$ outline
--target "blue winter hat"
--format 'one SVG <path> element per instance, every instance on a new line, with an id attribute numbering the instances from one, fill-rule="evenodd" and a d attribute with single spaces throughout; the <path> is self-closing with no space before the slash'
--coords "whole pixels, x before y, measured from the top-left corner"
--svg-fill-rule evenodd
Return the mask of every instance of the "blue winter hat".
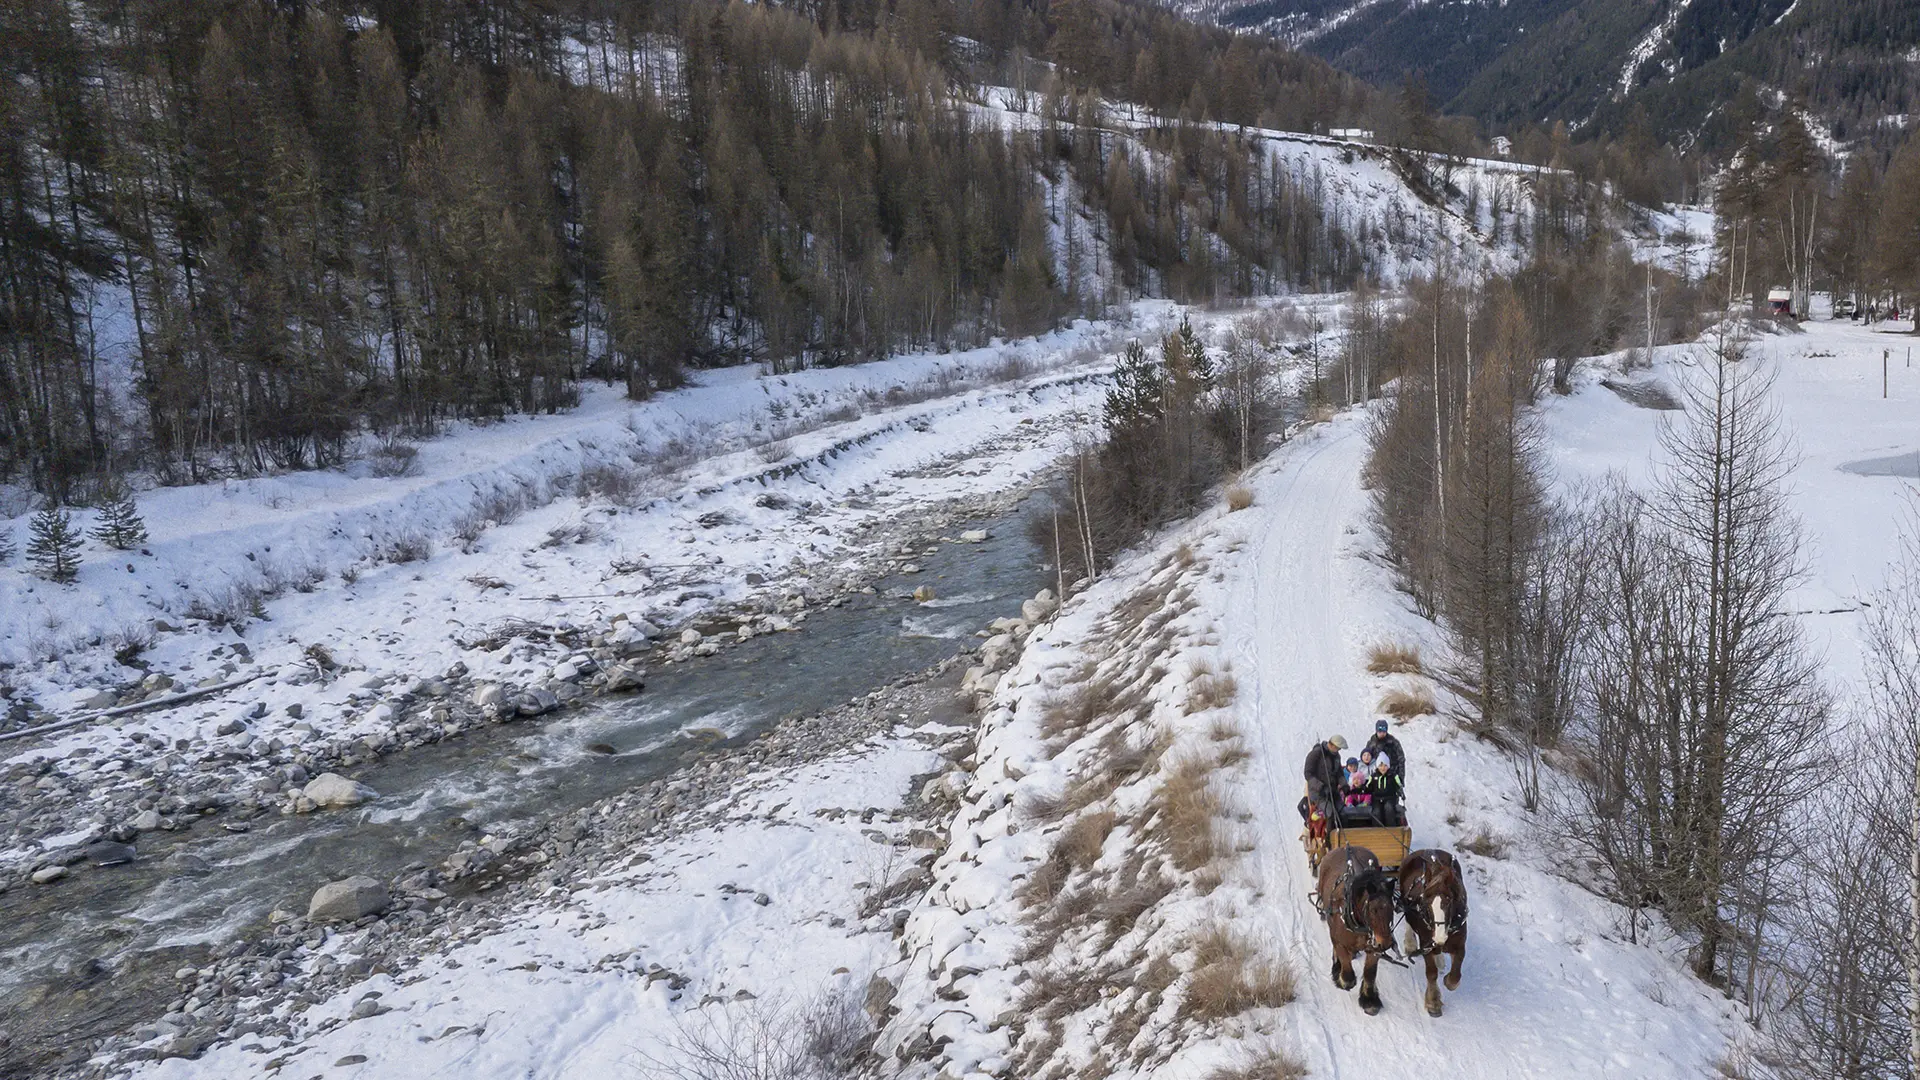
<path id="1" fill-rule="evenodd" d="M 1389 724 L 1387 720 L 1381 719 L 1376 722 L 1375 728 L 1376 732 L 1383 734 L 1389 732 Z"/>

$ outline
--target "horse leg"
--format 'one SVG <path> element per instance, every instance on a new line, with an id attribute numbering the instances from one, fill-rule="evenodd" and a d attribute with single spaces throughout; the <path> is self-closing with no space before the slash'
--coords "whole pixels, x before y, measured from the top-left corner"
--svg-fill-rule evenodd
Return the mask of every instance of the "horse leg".
<path id="1" fill-rule="evenodd" d="M 1363 977 L 1361 981 L 1359 1002 L 1363 1010 L 1369 1015 L 1377 1014 L 1382 1009 L 1382 1002 L 1377 991 L 1376 978 L 1379 953 L 1373 952 L 1366 953 Z"/>
<path id="2" fill-rule="evenodd" d="M 1441 1016 L 1443 1011 L 1442 999 L 1437 982 L 1440 965 L 1434 953 L 1428 951 L 1424 956 L 1426 975 L 1425 1007 L 1430 1015 L 1436 1017 Z"/>
<path id="3" fill-rule="evenodd" d="M 1355 978 L 1351 964 L 1353 952 L 1337 943 L 1334 946 L 1334 958 L 1332 968 L 1332 977 L 1336 986 L 1343 991 L 1352 989 L 1355 984 Z"/>
<path id="4" fill-rule="evenodd" d="M 1451 960 L 1448 973 L 1445 978 L 1445 988 L 1450 991 L 1457 989 L 1461 979 L 1461 970 L 1466 950 L 1466 931 L 1462 929 L 1453 934 L 1449 943 L 1447 952 Z"/>

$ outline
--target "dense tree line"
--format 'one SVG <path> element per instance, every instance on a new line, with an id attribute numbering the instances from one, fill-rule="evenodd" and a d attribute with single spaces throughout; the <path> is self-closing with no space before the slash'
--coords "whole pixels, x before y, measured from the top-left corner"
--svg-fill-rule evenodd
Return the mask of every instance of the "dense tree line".
<path id="1" fill-rule="evenodd" d="M 1296 175 L 1216 120 L 1297 124 L 1365 102 L 1367 92 L 1313 60 L 1144 9 L 1084 0 L 1039 5 L 908 0 L 772 7 L 701 0 L 635 7 L 578 0 L 501 0 L 489 3 L 73 4 L 19 0 L 0 18 L 0 480 L 19 475 L 56 498 L 93 498 L 100 479 L 139 465 L 166 479 L 339 463 L 357 430 L 422 431 L 450 418 L 566 408 L 584 377 L 621 381 L 635 398 L 679 383 L 689 368 L 752 360 L 779 370 L 1026 334 L 1139 292 L 1208 299 L 1297 283 L 1344 285 L 1370 269 L 1364 223 L 1336 223 L 1313 176 Z M 1102 94 L 1124 95 L 1178 118 L 1142 140 L 1106 126 Z M 1012 123 L 976 90 L 986 82 L 1015 87 L 1042 121 Z"/>

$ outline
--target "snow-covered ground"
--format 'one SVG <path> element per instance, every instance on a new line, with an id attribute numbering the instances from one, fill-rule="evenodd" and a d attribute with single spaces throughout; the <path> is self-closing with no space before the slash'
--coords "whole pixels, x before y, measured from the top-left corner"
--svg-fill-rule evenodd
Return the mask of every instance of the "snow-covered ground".
<path id="1" fill-rule="evenodd" d="M 619 617 L 669 628 L 753 601 L 830 590 L 864 556 L 859 537 L 932 505 L 1014 491 L 1057 458 L 1085 426 L 1116 334 L 1157 335 L 1171 306 L 1139 304 L 1120 325 L 1087 326 L 997 348 L 770 377 L 741 368 L 700 374 L 694 387 L 637 404 L 598 390 L 575 413 L 464 427 L 418 445 L 416 476 L 372 477 L 362 463 L 344 471 L 298 473 L 144 492 L 138 500 L 152 538 L 139 551 L 118 553 L 90 541 L 78 582 L 59 586 L 34 577 L 21 560 L 0 569 L 0 653 L 15 702 L 32 702 L 38 721 L 137 699 L 136 680 L 161 673 L 183 686 L 263 673 L 247 693 L 269 709 L 246 726 L 260 740 L 286 736 L 297 721 L 349 736 L 366 717 L 370 681 L 434 676 L 460 660 L 478 677 L 521 683 L 542 678 L 554 660 L 521 642 L 481 650 L 473 644 L 506 622 L 605 633 Z M 125 718 L 109 734 L 209 740 L 237 708 L 214 698 L 195 706 Z M 61 756 L 102 736 L 90 725 L 35 744 L 33 753 Z M 365 669 L 353 679 L 313 680 L 316 647 L 343 669 Z M 113 654 L 139 641 L 144 671 L 118 665 Z M 245 626 L 195 617 L 226 610 Z M 26 516 L 0 522 L 24 539 Z"/>
<path id="2" fill-rule="evenodd" d="M 1420 972 L 1382 968 L 1383 1014 L 1369 1018 L 1329 980 L 1327 933 L 1307 903 L 1310 880 L 1298 842 L 1299 763 L 1314 742 L 1338 731 L 1357 744 L 1372 726 L 1382 694 L 1399 687 L 1447 694 L 1423 675 L 1368 675 L 1368 648 L 1386 642 L 1415 646 L 1433 663 L 1446 651 L 1436 627 L 1415 615 L 1379 558 L 1360 481 L 1367 422 L 1355 413 L 1313 430 L 1244 477 L 1254 503 L 1239 514 L 1215 510 L 1173 531 L 1071 602 L 1004 681 L 981 738 L 981 761 L 927 899 L 910 921 L 902 961 L 885 973 L 901 982 L 902 1008 L 880 1046 L 912 1063 L 909 1076 L 1029 1074 L 1048 1062 L 1115 1076 L 1187 1075 L 1277 1049 L 1319 1075 L 1490 1077 L 1708 1076 L 1747 1033 L 1736 1006 L 1688 974 L 1684 943 L 1658 927 L 1629 929 L 1627 914 L 1558 874 L 1565 852 L 1543 820 L 1520 807 L 1512 763 L 1443 714 L 1401 723 L 1416 844 L 1459 852 L 1467 870 L 1472 912 L 1464 980 L 1438 1019 L 1422 1012 Z M 1881 578 L 1897 521 L 1920 485 L 1920 368 L 1905 368 L 1906 337 L 1843 323 L 1810 322 L 1803 333 L 1759 338 L 1752 362 L 1778 367 L 1775 403 L 1802 458 L 1790 501 L 1806 527 L 1810 574 L 1795 600 L 1843 699 L 1858 671 L 1857 610 Z M 1587 362 L 1572 396 L 1546 401 L 1540 414 L 1557 483 L 1569 486 L 1617 469 L 1638 483 L 1652 476 L 1661 412 L 1636 405 L 1600 382 L 1682 379 L 1696 347 L 1661 348 L 1651 372 L 1620 373 L 1621 355 Z M 1128 894 L 1113 882 L 1151 881 L 1163 853 L 1154 794 L 1175 761 L 1207 760 L 1231 852 L 1197 872 L 1169 875 L 1119 933 L 1058 926 L 1030 901 L 1035 882 L 1069 865 L 1064 884 L 1049 884 L 1062 910 L 1111 912 Z M 1197 934 L 1230 925 L 1249 954 L 1285 958 L 1296 978 L 1298 999 L 1283 1006 L 1255 1001 L 1213 1024 L 1193 1024 L 1181 1003 L 1203 976 Z M 1062 728 L 1061 701 L 1118 675 L 1132 691 L 1087 728 Z M 1238 689 L 1230 704 L 1194 703 L 1195 671 L 1229 672 Z M 1156 746 L 1149 762 L 1094 798 L 1077 797 L 1119 758 L 1134 759 Z M 1105 843 L 1080 850 L 1088 829 Z M 1882 398 L 1882 349 L 1891 350 Z"/>
<path id="3" fill-rule="evenodd" d="M 1179 529 L 1078 598 L 1031 644 L 981 735 L 981 762 L 926 904 L 908 925 L 907 959 L 893 970 L 908 1008 L 883 1037 L 882 1048 L 910 1047 L 921 1029 L 948 1040 L 923 1073 L 994 1074 L 1010 1060 L 1033 1066 L 1036 1045 L 1078 1069 L 1104 1059 L 1115 1076 L 1190 1075 L 1276 1049 L 1320 1075 L 1515 1077 L 1564 1076 L 1699 1076 L 1708 1073 L 1739 1025 L 1730 1005 L 1686 974 L 1677 944 L 1646 933 L 1630 943 L 1621 912 L 1553 872 L 1557 853 L 1518 804 L 1510 762 L 1442 716 L 1401 724 L 1416 845 L 1454 849 L 1484 832 L 1504 848 L 1497 856 L 1463 853 L 1472 907 L 1464 981 L 1436 1020 L 1421 1010 L 1421 972 L 1382 967 L 1383 1014 L 1370 1018 L 1330 982 L 1327 933 L 1306 900 L 1312 883 L 1299 842 L 1300 761 L 1314 741 L 1340 731 L 1357 746 L 1371 729 L 1381 693 L 1420 676 L 1368 676 L 1367 648 L 1387 640 L 1438 653 L 1439 634 L 1411 611 L 1377 556 L 1360 479 L 1367 420 L 1352 413 L 1308 432 L 1246 477 L 1254 505 L 1238 514 L 1216 510 Z M 1022 808 L 1044 804 L 1105 767 L 1116 743 L 1100 727 L 1064 748 L 1048 733 L 1048 701 L 1106 670 L 1085 667 L 1128 641 L 1108 621 L 1142 593 L 1164 597 L 1173 617 L 1153 627 L 1157 656 L 1142 674 L 1149 692 L 1138 718 L 1116 721 L 1135 746 L 1162 737 L 1159 773 L 1214 744 L 1238 747 L 1211 773 L 1226 845 L 1217 883 L 1182 873 L 1127 937 L 1074 939 L 1032 960 L 1036 921 L 1016 898 L 1078 819 L 1036 825 Z M 1249 951 L 1286 962 L 1299 998 L 1281 1008 L 1255 1006 L 1211 1025 L 1183 1024 L 1181 1000 L 1196 984 L 1195 935 L 1229 925 Z M 1122 984 L 1070 1016 L 1054 1049 L 1039 1020 L 1010 1020 L 1045 1004 L 1020 988 L 1038 970 L 1124 964 L 1148 972 L 1160 954 L 1179 972 L 1141 1021 L 1122 1020 L 1143 996 Z M 1152 767 L 1085 813 L 1117 813 L 1119 822 L 1089 880 L 1119 871 L 1134 845 L 1152 846 Z M 1193 670 L 1229 673 L 1239 689 L 1228 706 L 1193 709 Z M 1154 1036 L 1154 1053 L 1129 1058 L 1130 1044 L 1101 1041 L 1116 1028 Z"/>
<path id="4" fill-rule="evenodd" d="M 1844 696 L 1860 676 L 1859 610 L 1884 581 L 1900 518 L 1920 492 L 1920 354 L 1908 322 L 1866 325 L 1817 317 L 1801 324 L 1803 333 L 1762 335 L 1751 340 L 1752 361 L 1770 366 L 1776 374 L 1770 404 L 1779 410 L 1783 433 L 1800 459 L 1789 486 L 1789 504 L 1804 532 L 1808 574 L 1791 599 L 1815 647 L 1825 652 L 1830 684 Z M 1600 358 L 1583 369 L 1576 394 L 1544 401 L 1542 412 L 1550 464 L 1564 485 L 1619 472 L 1634 484 L 1646 484 L 1653 475 L 1658 424 L 1675 413 L 1641 407 L 1600 384 L 1602 377 L 1619 386 L 1645 382 L 1674 388 L 1700 356 L 1701 345 L 1657 347 L 1652 369 L 1620 374 L 1620 356 Z"/>
<path id="5" fill-rule="evenodd" d="M 364 979 L 297 1015 L 303 1038 L 229 1042 L 194 1060 L 174 1058 L 142 1067 L 134 1075 L 166 1080 L 256 1077 L 284 1067 L 282 1075 L 401 1078 L 457 1075 L 477 1079 L 682 1076 L 699 1049 L 776 1035 L 784 1039 L 845 1015 L 858 1025 L 870 975 L 894 950 L 885 912 L 858 915 L 866 895 L 897 877 L 921 852 L 907 845 L 913 821 L 895 814 L 913 777 L 943 763 L 930 746 L 964 730 L 929 723 L 886 736 L 848 753 L 783 774 L 761 773 L 720 808 L 728 821 L 648 847 L 595 879 L 495 913 L 492 930 L 438 932 L 417 967 Z M 353 957 L 352 936 L 342 934 L 303 959 Z M 780 1060 L 771 1045 L 762 1044 L 768 1063 Z"/>

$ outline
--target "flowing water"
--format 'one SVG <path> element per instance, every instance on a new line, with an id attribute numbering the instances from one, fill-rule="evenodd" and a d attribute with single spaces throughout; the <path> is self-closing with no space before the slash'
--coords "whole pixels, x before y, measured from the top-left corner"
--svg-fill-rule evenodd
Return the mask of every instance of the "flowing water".
<path id="1" fill-rule="evenodd" d="M 122 867 L 79 871 L 52 888 L 18 887 L 0 897 L 0 1076 L 16 1076 L 83 1052 L 91 1040 L 160 1014 L 175 995 L 174 968 L 201 962 L 206 949 L 261 923 L 275 907 L 301 911 L 315 887 L 355 873 L 386 879 L 417 863 L 434 864 L 487 827 L 561 814 L 670 773 L 691 748 L 709 744 L 687 733 L 714 728 L 731 738 L 748 737 L 786 718 L 816 714 L 953 655 L 989 620 L 1018 613 L 1019 602 L 1052 583 L 1016 512 L 975 526 L 991 533 L 981 544 L 942 544 L 938 554 L 920 559 L 922 573 L 881 579 L 876 596 L 853 595 L 843 607 L 814 610 L 797 631 L 758 637 L 692 663 L 651 668 L 643 692 L 532 721 L 474 729 L 458 738 L 397 753 L 351 772 L 381 797 L 355 810 L 256 819 L 250 832 L 232 835 L 209 821 L 185 833 L 143 835 L 139 860 Z M 205 861 L 204 872 L 188 872 L 166 858 L 176 850 Z M 938 599 L 921 605 L 903 597 L 917 585 L 933 585 Z"/>

